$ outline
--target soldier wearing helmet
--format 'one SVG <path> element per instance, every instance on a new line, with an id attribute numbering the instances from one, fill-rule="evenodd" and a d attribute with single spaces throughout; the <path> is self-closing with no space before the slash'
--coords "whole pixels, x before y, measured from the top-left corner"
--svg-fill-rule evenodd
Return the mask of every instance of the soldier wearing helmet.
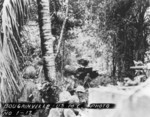
<path id="1" fill-rule="evenodd" d="M 72 109 L 68 109 L 58 108 L 54 108 L 56 109 L 51 109 L 49 114 L 48 117 L 76 117 L 76 115 Z M 67 103 L 74 102 L 71 97 L 71 95 L 68 91 L 64 91 L 60 93 L 59 96 L 59 101 L 56 103 Z"/>
<path id="2" fill-rule="evenodd" d="M 80 85 L 75 89 L 76 93 L 77 98 L 78 96 L 79 102 L 80 103 L 86 103 L 86 92 L 84 87 Z"/>

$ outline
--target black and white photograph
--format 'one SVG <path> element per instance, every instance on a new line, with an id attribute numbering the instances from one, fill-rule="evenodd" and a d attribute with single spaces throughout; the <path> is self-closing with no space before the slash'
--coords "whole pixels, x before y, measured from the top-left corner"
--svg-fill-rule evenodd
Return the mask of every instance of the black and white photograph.
<path id="1" fill-rule="evenodd" d="M 150 0 L 0 0 L 0 117 L 150 117 L 150 32 Z"/>

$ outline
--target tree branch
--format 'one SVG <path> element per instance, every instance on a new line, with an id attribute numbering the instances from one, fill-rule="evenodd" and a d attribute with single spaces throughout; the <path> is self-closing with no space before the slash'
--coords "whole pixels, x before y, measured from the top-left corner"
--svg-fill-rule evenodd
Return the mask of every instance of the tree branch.
<path id="1" fill-rule="evenodd" d="M 63 39 L 63 35 L 66 23 L 66 22 L 68 18 L 69 5 L 68 4 L 69 0 L 66 0 L 66 8 L 67 6 L 66 10 L 65 17 L 62 27 L 60 35 L 59 44 L 58 42 L 57 50 L 55 58 L 58 56 L 61 46 L 62 41 Z"/>

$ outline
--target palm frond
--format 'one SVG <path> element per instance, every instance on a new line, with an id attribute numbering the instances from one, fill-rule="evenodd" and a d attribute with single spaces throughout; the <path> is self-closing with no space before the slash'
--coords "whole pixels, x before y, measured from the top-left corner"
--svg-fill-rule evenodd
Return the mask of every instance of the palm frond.
<path id="1" fill-rule="evenodd" d="M 22 80 L 19 74 L 19 65 L 17 53 L 16 51 L 19 50 L 18 42 L 20 41 L 20 31 L 21 27 L 25 24 L 25 19 L 27 19 L 28 9 L 30 4 L 30 0 L 5 0 L 3 4 L 3 6 L 2 11 L 0 11 L 2 14 L 2 26 L 3 38 L 0 38 L 0 59 L 1 57 L 0 64 L 0 90 L 2 102 L 12 102 L 14 101 L 14 97 L 15 95 L 17 96 L 20 91 L 20 87 L 22 83 Z M 1 31 L 0 33 L 1 35 Z"/>

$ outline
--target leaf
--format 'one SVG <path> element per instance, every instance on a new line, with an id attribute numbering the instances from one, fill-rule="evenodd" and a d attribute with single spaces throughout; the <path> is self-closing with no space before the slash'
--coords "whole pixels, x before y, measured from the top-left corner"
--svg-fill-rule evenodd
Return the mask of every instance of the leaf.
<path id="1" fill-rule="evenodd" d="M 15 97 L 16 94 L 16 97 L 21 90 L 22 81 L 19 70 L 19 64 L 18 59 L 15 48 L 18 43 L 17 42 L 18 41 L 17 38 L 20 37 L 20 33 L 19 26 L 21 26 L 24 24 L 24 20 L 23 20 L 28 13 L 27 12 L 28 7 L 30 3 L 30 0 L 5 0 L 3 4 L 3 7 L 1 12 L 2 14 L 2 30 L 0 31 L 3 31 L 3 39 L 0 39 L 0 59 L 1 57 L 0 64 L 0 74 L 1 72 L 0 79 L 1 79 L 0 86 L 1 86 L 0 90 L 2 99 L 1 101 L 6 103 L 7 102 L 13 102 Z M 14 41 L 16 41 L 16 43 L 14 46 Z M 19 45 L 17 48 L 19 49 Z"/>

